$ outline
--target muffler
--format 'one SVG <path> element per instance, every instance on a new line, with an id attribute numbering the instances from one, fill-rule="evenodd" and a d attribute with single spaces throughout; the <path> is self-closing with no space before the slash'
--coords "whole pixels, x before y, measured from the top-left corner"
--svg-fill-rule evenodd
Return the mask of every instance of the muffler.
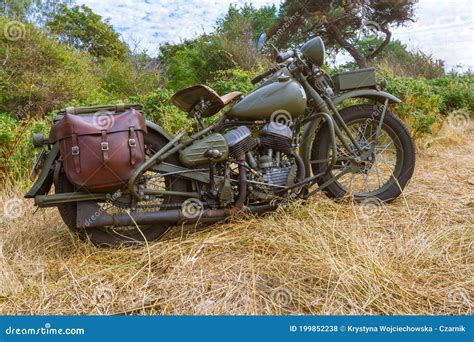
<path id="1" fill-rule="evenodd" d="M 194 217 L 188 217 L 184 215 L 182 210 L 167 210 L 151 212 L 132 212 L 128 213 L 124 212 L 120 213 L 110 214 L 102 210 L 97 210 L 97 205 L 93 202 L 82 202 L 77 204 L 77 211 L 76 224 L 78 228 L 88 228 L 112 226 L 114 227 L 140 225 L 149 225 L 161 223 L 180 224 L 192 224 L 199 223 L 208 224 L 217 222 L 240 213 L 262 214 L 269 211 L 275 210 L 277 206 L 268 204 L 255 206 L 248 206 L 240 208 L 220 209 L 210 209 L 204 210 Z"/>

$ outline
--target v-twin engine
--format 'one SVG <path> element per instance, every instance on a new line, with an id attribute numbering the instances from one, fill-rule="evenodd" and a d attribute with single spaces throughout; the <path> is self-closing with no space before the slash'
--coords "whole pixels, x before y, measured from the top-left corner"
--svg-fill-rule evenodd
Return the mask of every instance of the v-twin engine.
<path id="1" fill-rule="evenodd" d="M 301 175 L 303 164 L 300 157 L 295 153 L 292 146 L 293 140 L 293 133 L 290 127 L 275 122 L 271 122 L 264 125 L 258 133 L 258 138 L 254 138 L 249 128 L 245 126 L 241 126 L 226 133 L 225 138 L 229 147 L 230 155 L 237 160 L 244 161 L 253 172 L 248 173 L 247 177 L 247 181 L 252 185 L 251 188 L 257 188 L 266 192 L 283 188 L 294 182 L 296 175 Z"/>

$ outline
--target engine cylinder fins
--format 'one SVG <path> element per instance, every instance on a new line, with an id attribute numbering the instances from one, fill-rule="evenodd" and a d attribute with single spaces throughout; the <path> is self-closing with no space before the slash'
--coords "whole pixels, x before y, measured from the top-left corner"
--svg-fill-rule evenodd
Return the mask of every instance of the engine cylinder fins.
<path id="1" fill-rule="evenodd" d="M 263 126 L 260 132 L 260 143 L 262 147 L 274 149 L 274 150 L 283 152 L 287 154 L 291 152 L 292 148 L 292 143 L 293 133 L 289 126 L 274 122 L 270 122 Z"/>
<path id="2" fill-rule="evenodd" d="M 232 157 L 236 159 L 240 159 L 245 156 L 245 154 L 253 149 L 257 146 L 257 141 L 252 137 L 249 129 L 245 126 L 239 126 L 239 127 L 228 132 L 224 136 L 227 143 L 229 147 L 229 151 Z"/>
<path id="3" fill-rule="evenodd" d="M 269 185 L 286 186 L 288 183 L 288 179 L 290 175 L 290 172 L 292 168 L 291 166 L 287 166 L 289 167 L 277 168 L 274 169 L 270 172 L 264 173 L 262 176 L 265 182 Z"/>

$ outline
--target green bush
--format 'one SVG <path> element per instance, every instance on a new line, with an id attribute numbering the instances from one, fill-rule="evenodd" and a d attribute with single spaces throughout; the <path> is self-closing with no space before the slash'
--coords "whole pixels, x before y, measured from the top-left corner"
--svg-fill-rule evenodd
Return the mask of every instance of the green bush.
<path id="1" fill-rule="evenodd" d="M 88 98 L 91 93 L 99 92 L 101 79 L 99 71 L 91 56 L 86 53 L 82 53 L 59 44 L 32 25 L 26 23 L 24 37 L 15 41 L 11 41 L 4 36 L 4 28 L 8 20 L 0 16 L 0 63 L 2 67 L 0 73 L 0 112 L 16 113 L 20 107 L 24 107 L 29 103 L 28 110 L 20 113 L 22 118 L 33 116 L 38 118 L 69 101 L 81 102 Z"/>
<path id="2" fill-rule="evenodd" d="M 464 109 L 470 113 L 474 113 L 474 76 L 470 75 L 464 76 L 447 76 L 431 80 L 429 83 L 433 86 L 434 92 L 442 97 L 442 101 L 441 110 L 444 115 L 451 111 L 459 109 Z"/>
<path id="3" fill-rule="evenodd" d="M 228 52 L 224 51 L 220 40 L 216 35 L 204 35 L 192 40 L 186 40 L 182 43 L 174 45 L 172 44 L 165 44 L 160 47 L 160 60 L 163 61 L 165 72 L 168 82 L 167 86 L 172 89 L 178 90 L 195 84 L 204 83 L 210 79 L 212 74 L 217 71 L 230 69 L 236 67 L 236 62 L 232 60 L 232 56 Z"/>
<path id="4" fill-rule="evenodd" d="M 150 120 L 155 123 L 163 127 L 167 131 L 173 134 L 177 133 L 178 131 L 185 130 L 189 132 L 192 130 L 194 121 L 186 116 L 188 115 L 181 111 L 171 103 L 170 99 L 173 94 L 173 91 L 166 89 L 160 89 L 141 98 L 130 98 L 131 101 L 136 99 L 143 103 L 145 115 L 146 119 Z"/>
<path id="5" fill-rule="evenodd" d="M 436 122 L 440 114 L 443 98 L 435 92 L 433 87 L 423 78 L 411 78 L 399 77 L 392 74 L 384 75 L 387 82 L 387 92 L 391 93 L 400 98 L 402 102 L 396 105 L 395 110 L 398 115 L 411 127 L 415 134 L 432 133 L 432 127 Z"/>
<path id="6" fill-rule="evenodd" d="M 6 113 L 0 113 L 0 166 L 2 169 L 2 176 L 20 182 L 25 185 L 29 183 L 28 176 L 32 167 L 36 157 L 39 153 L 39 149 L 34 149 L 31 140 L 32 132 L 42 133 L 48 136 L 50 125 L 50 120 L 42 119 L 17 120 Z"/>
<path id="7" fill-rule="evenodd" d="M 240 91 L 243 93 L 247 93 L 253 90 L 256 87 L 250 83 L 251 79 L 256 75 L 256 73 L 239 69 L 228 69 L 230 70 L 218 71 L 212 74 L 212 79 L 208 85 L 221 95 L 229 92 L 236 91 Z"/>
<path id="8" fill-rule="evenodd" d="M 102 88 L 113 97 L 123 99 L 132 96 L 143 96 L 156 90 L 163 82 L 162 76 L 159 73 L 159 66 L 157 62 L 153 60 L 145 54 L 139 54 L 122 61 L 111 58 L 103 59 L 100 65 L 102 78 Z"/>

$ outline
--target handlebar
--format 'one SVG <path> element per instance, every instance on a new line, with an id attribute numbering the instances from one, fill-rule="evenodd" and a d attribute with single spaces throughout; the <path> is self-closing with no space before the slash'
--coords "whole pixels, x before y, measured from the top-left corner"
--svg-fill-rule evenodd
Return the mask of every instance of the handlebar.
<path id="1" fill-rule="evenodd" d="M 251 80 L 251 83 L 254 84 L 258 83 L 265 78 L 270 75 L 278 71 L 282 66 L 282 64 L 279 65 L 274 67 L 255 77 Z M 281 63 L 284 62 L 295 55 L 294 51 L 289 50 L 287 51 L 278 53 L 277 57 L 276 58 L 277 63 Z"/>
<path id="2" fill-rule="evenodd" d="M 281 63 L 294 56 L 294 52 L 290 50 L 289 51 L 283 52 L 278 53 L 277 57 L 276 58 L 277 63 Z"/>
<path id="3" fill-rule="evenodd" d="M 274 67 L 255 77 L 250 81 L 252 82 L 250 83 L 255 84 L 259 82 L 268 76 L 274 73 L 279 70 L 275 67 Z"/>

